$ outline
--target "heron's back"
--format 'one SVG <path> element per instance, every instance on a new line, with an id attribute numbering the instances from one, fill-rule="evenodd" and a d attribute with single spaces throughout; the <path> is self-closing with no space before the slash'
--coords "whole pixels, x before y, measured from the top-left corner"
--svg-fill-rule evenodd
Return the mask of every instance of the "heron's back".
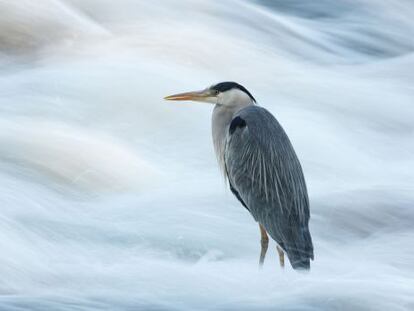
<path id="1" fill-rule="evenodd" d="M 276 119 L 266 110 L 258 106 L 250 106 L 240 110 L 234 115 L 229 127 L 225 144 L 224 159 L 226 171 L 232 190 L 259 223 L 263 225 L 272 238 L 286 251 L 293 268 L 309 269 L 310 261 L 313 257 L 313 248 L 312 241 L 308 226 L 310 216 L 309 211 L 309 203 L 305 181 L 300 163 L 286 134 Z"/>

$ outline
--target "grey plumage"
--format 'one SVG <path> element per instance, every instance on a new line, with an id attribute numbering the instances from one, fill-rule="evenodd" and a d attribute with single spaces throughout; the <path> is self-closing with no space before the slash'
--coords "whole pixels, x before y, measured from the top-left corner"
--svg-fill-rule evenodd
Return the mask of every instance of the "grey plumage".
<path id="1" fill-rule="evenodd" d="M 226 173 L 231 186 L 257 222 L 261 223 L 269 234 L 282 248 L 287 254 L 293 268 L 309 269 L 310 261 L 313 257 L 313 245 L 308 227 L 309 217 L 309 204 L 306 186 L 300 163 L 288 138 L 283 129 L 275 118 L 265 109 L 258 106 L 249 106 L 238 111 L 232 119 L 239 118 L 245 121 L 245 126 L 237 127 L 230 134 L 230 129 L 226 134 L 226 141 L 223 155 Z"/>

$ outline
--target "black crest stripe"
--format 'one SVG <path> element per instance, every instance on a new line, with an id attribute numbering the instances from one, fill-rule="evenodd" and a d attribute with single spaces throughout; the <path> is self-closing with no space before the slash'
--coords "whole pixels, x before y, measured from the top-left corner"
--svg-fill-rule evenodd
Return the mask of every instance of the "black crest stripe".
<path id="1" fill-rule="evenodd" d="M 256 102 L 255 98 L 252 95 L 246 88 L 239 84 L 235 82 L 221 82 L 211 87 L 211 88 L 220 92 L 224 92 L 233 89 L 238 89 L 244 92 L 255 102 Z"/>

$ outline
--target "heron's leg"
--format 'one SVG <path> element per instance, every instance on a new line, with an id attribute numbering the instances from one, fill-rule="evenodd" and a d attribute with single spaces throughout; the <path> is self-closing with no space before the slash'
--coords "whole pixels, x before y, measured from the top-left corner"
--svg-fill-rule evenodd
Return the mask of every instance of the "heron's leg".
<path id="1" fill-rule="evenodd" d="M 278 244 L 276 247 L 278 252 L 280 265 L 283 269 L 284 267 L 284 252 L 279 246 Z"/>
<path id="2" fill-rule="evenodd" d="M 261 252 L 259 262 L 259 266 L 262 267 L 263 265 L 266 254 L 268 247 L 269 239 L 266 231 L 264 227 L 260 224 L 259 224 L 261 235 Z"/>

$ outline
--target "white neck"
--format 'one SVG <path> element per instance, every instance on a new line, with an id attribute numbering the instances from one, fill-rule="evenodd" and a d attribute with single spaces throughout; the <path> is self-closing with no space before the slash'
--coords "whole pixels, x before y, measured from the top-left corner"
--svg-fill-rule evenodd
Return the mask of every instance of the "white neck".
<path id="1" fill-rule="evenodd" d="M 215 105 L 212 116 L 212 130 L 213 142 L 217 159 L 222 170 L 224 174 L 224 149 L 226 140 L 226 136 L 228 132 L 229 127 L 234 115 L 240 110 L 248 106 L 256 104 L 249 96 L 243 92 L 239 90 L 231 90 L 224 93 L 222 97 L 219 96 L 218 100 L 218 104 Z"/>

